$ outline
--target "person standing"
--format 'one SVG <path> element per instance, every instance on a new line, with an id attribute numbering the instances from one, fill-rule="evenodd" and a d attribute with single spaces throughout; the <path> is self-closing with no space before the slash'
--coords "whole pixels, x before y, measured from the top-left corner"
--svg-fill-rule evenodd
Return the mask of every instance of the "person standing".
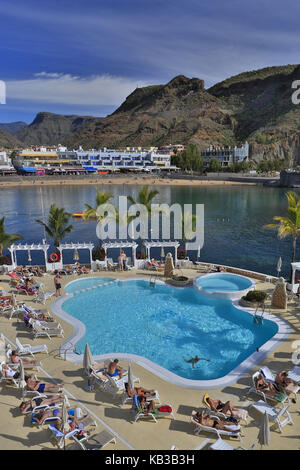
<path id="1" fill-rule="evenodd" d="M 57 273 L 54 278 L 54 283 L 56 291 L 56 297 L 61 296 L 61 277 L 59 273 Z"/>

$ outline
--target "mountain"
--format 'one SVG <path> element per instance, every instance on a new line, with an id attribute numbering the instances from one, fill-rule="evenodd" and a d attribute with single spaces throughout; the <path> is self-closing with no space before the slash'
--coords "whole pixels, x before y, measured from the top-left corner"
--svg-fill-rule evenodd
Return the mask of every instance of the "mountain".
<path id="1" fill-rule="evenodd" d="M 81 145 L 86 148 L 133 146 L 158 146 L 171 143 L 194 143 L 200 148 L 207 148 L 208 144 L 221 145 L 235 145 L 248 139 L 250 145 L 251 157 L 258 160 L 262 158 L 286 158 L 291 164 L 300 161 L 300 105 L 294 105 L 291 100 L 292 92 L 291 84 L 295 80 L 300 80 L 300 64 L 264 68 L 239 74 L 205 89 L 203 80 L 196 78 L 188 78 L 182 75 L 176 77 L 166 84 L 138 88 L 130 94 L 117 110 L 106 118 L 67 116 L 43 112 L 38 114 L 31 124 L 17 131 L 14 136 L 25 145 L 36 144 L 65 144 L 72 148 Z"/>
<path id="2" fill-rule="evenodd" d="M 15 134 L 18 131 L 22 129 L 28 125 L 25 122 L 21 121 L 16 121 L 18 122 L 6 123 L 0 123 L 0 129 L 11 134 Z"/>
<path id="3" fill-rule="evenodd" d="M 0 149 L 13 149 L 13 148 L 22 146 L 21 142 L 13 135 L 5 131 L 0 129 Z"/>

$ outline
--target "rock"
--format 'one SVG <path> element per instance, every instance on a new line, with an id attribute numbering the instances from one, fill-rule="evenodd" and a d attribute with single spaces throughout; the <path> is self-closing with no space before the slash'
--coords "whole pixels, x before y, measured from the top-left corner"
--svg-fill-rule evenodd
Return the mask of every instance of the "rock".
<path id="1" fill-rule="evenodd" d="M 272 296 L 271 306 L 277 308 L 283 309 L 286 310 L 287 306 L 287 299 L 286 284 L 284 278 L 281 277 L 277 282 L 274 290 Z"/>
<path id="2" fill-rule="evenodd" d="M 173 258 L 171 253 L 168 253 L 166 257 L 165 267 L 164 272 L 164 276 L 166 277 L 170 277 L 172 276 L 174 271 L 174 267 Z"/>

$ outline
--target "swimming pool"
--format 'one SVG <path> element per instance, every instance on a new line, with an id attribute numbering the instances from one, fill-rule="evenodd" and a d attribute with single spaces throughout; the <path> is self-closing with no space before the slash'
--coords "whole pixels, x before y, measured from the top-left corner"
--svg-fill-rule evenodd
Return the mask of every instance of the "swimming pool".
<path id="1" fill-rule="evenodd" d="M 147 280 L 123 280 L 79 293 L 67 299 L 62 299 L 62 310 L 85 324 L 86 328 L 85 334 L 76 345 L 77 350 L 83 352 L 86 343 L 88 342 L 93 355 L 106 354 L 116 356 L 120 353 L 133 354 L 147 359 L 178 376 L 192 380 L 212 380 L 225 376 L 253 353 L 277 333 L 279 327 L 275 322 L 265 319 L 263 325 L 254 324 L 252 315 L 235 307 L 231 301 L 214 299 L 201 295 L 192 288 L 177 289 L 163 284 L 156 283 L 155 288 L 151 288 Z M 199 361 L 194 370 L 184 359 L 188 359 L 196 355 L 211 361 Z M 76 281 L 77 288 L 87 279 Z"/>
<path id="2" fill-rule="evenodd" d="M 240 298 L 248 292 L 248 290 L 255 288 L 255 283 L 250 279 L 244 276 L 228 273 L 212 273 L 201 276 L 195 278 L 193 282 L 195 288 L 202 294 L 212 296 L 216 298 L 231 299 L 231 300 Z"/>

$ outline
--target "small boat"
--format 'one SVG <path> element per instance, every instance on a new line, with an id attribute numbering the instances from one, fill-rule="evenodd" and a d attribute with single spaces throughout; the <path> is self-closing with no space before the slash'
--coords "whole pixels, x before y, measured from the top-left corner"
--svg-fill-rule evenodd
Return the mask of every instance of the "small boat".
<path id="1" fill-rule="evenodd" d="M 82 217 L 83 216 L 83 212 L 76 212 L 71 215 L 74 217 Z"/>

